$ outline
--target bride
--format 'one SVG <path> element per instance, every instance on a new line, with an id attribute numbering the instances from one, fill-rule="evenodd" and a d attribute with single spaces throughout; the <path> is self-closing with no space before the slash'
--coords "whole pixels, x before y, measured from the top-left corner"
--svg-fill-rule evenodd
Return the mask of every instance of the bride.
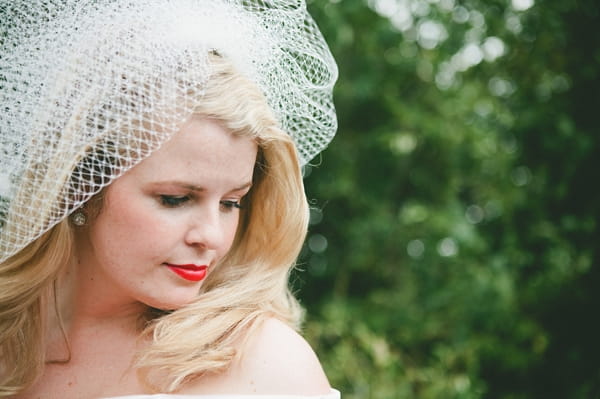
<path id="1" fill-rule="evenodd" d="M 339 392 L 332 389 L 315 353 L 298 333 L 302 311 L 289 290 L 287 281 L 306 235 L 308 212 L 300 168 L 326 146 L 337 129 L 330 93 L 338 70 L 303 1 L 149 0 L 92 1 L 56 0 L 42 2 L 16 1 L 4 7 L 0 89 L 4 108 L 0 123 L 0 397 L 24 398 L 201 397 L 339 398 Z"/>

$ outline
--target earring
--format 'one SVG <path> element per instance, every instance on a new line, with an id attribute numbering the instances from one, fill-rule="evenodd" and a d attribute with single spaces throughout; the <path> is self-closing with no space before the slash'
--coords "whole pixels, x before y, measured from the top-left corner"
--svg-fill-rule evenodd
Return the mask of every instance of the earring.
<path id="1" fill-rule="evenodd" d="M 71 219 L 74 225 L 79 226 L 84 226 L 87 222 L 87 217 L 85 213 L 81 210 L 77 210 L 76 212 L 72 214 Z"/>

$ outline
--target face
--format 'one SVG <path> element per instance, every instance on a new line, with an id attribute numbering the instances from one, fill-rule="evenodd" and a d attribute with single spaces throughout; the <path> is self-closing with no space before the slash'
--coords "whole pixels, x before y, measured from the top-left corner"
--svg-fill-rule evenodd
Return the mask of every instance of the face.
<path id="1" fill-rule="evenodd" d="M 157 151 L 112 183 L 106 190 L 102 207 L 97 217 L 91 221 L 86 231 L 78 238 L 76 246 L 83 278 L 94 283 L 90 290 L 101 288 L 102 297 L 120 298 L 125 301 L 138 302 L 161 309 L 175 309 L 193 300 L 202 282 L 231 247 L 239 221 L 240 202 L 250 189 L 257 152 L 257 145 L 251 138 L 234 136 L 214 121 L 196 118 L 187 123 L 173 138 Z"/>

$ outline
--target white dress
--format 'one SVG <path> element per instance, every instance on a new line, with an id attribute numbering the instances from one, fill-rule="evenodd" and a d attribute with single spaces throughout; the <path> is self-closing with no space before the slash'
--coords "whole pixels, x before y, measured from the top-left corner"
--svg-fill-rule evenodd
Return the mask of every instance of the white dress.
<path id="1" fill-rule="evenodd" d="M 225 395 L 221 394 L 215 395 L 189 395 L 167 394 L 132 395 L 104 398 L 102 399 L 341 399 L 340 392 L 334 389 L 333 388 L 329 394 L 308 396 L 302 395 L 240 395 L 242 394 L 234 395 Z"/>

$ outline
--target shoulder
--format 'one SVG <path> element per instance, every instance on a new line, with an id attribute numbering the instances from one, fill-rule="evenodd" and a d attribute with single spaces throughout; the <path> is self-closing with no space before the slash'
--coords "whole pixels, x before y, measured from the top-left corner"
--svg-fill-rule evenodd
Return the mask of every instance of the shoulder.
<path id="1" fill-rule="evenodd" d="M 304 338 L 286 324 L 274 318 L 270 318 L 265 320 L 252 332 L 242 350 L 239 362 L 235 367 L 240 367 L 243 374 L 247 373 L 260 393 L 313 395 L 326 393 L 330 391 L 330 386 L 316 354 Z"/>
<path id="2" fill-rule="evenodd" d="M 239 354 L 224 374 L 201 377 L 181 390 L 181 393 L 192 394 L 256 394 L 269 395 L 273 394 L 288 395 L 321 395 L 331 393 L 331 388 L 320 363 L 316 355 L 305 339 L 284 323 L 274 318 L 268 318 L 253 328 L 237 349 Z"/>

